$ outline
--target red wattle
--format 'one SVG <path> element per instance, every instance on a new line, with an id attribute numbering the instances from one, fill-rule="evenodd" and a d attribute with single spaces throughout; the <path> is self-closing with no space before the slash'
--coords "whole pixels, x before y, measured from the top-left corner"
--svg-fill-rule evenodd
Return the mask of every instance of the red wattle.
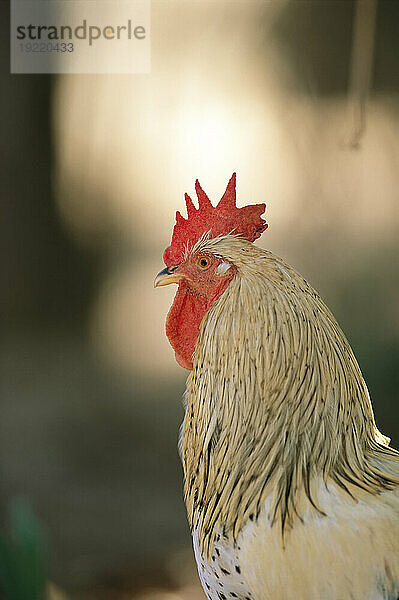
<path id="1" fill-rule="evenodd" d="M 192 369 L 192 355 L 194 351 L 196 340 L 201 322 L 207 310 L 207 303 L 205 298 L 201 296 L 192 294 L 185 280 L 181 280 L 173 303 L 168 314 L 166 322 L 166 334 L 175 352 L 177 362 L 182 366 L 188 369 Z"/>
<path id="2" fill-rule="evenodd" d="M 190 288 L 185 279 L 181 280 L 173 303 L 168 314 L 166 321 L 166 334 L 175 352 L 176 359 L 179 364 L 185 368 L 191 370 L 193 366 L 192 358 L 201 322 L 212 303 L 221 295 L 231 280 L 226 278 L 213 291 L 211 298 L 200 295 Z"/>

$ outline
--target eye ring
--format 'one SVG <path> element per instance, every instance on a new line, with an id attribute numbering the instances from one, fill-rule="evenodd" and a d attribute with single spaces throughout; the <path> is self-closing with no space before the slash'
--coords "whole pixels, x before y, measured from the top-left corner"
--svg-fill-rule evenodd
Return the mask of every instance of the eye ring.
<path id="1" fill-rule="evenodd" d="M 198 261 L 198 265 L 199 265 L 201 269 L 205 270 L 206 269 L 210 266 L 210 259 L 206 257 L 200 257 Z"/>

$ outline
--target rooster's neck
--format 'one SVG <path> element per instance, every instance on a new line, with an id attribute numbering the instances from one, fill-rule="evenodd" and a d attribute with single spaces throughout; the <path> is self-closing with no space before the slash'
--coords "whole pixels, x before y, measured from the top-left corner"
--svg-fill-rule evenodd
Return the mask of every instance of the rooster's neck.
<path id="1" fill-rule="evenodd" d="M 185 474 L 185 496 L 191 527 L 196 529 L 204 551 L 209 554 L 216 530 L 222 525 L 232 531 L 235 538 L 249 517 L 255 519 L 264 500 L 271 495 L 270 520 L 288 528 L 300 511 L 300 504 L 304 498 L 321 511 L 314 489 L 314 482 L 322 477 L 350 490 L 362 488 L 374 494 L 393 483 L 389 477 L 373 466 L 372 457 L 377 453 L 392 453 L 375 425 L 367 389 L 354 355 L 339 326 L 318 295 L 303 278 L 280 259 L 253 246 L 256 255 L 240 266 L 238 273 L 225 292 L 211 308 L 202 322 L 196 345 L 193 369 L 187 381 L 186 408 L 183 430 L 182 457 Z"/>

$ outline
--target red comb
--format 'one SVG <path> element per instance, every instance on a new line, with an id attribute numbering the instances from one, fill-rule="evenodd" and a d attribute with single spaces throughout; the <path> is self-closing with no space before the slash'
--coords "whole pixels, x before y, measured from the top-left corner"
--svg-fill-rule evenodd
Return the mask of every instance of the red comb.
<path id="1" fill-rule="evenodd" d="M 211 236 L 216 237 L 220 235 L 237 234 L 252 242 L 262 234 L 268 226 L 261 216 L 267 206 L 263 203 L 240 208 L 236 207 L 236 173 L 233 174 L 221 199 L 216 207 L 214 207 L 196 179 L 195 187 L 199 206 L 197 210 L 189 194 L 185 194 L 188 219 L 183 218 L 180 212 L 176 212 L 176 223 L 174 227 L 171 245 L 164 251 L 164 261 L 167 266 L 172 266 L 178 264 L 182 261 L 185 249 L 194 245 L 204 233 L 211 231 Z"/>

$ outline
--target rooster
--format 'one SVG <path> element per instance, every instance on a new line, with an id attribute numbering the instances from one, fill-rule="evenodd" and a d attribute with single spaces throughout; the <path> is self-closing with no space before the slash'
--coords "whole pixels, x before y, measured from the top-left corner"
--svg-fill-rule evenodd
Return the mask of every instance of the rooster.
<path id="1" fill-rule="evenodd" d="M 187 220 L 178 211 L 171 244 L 164 252 L 165 268 L 155 278 L 155 287 L 178 283 L 178 290 L 166 321 L 166 332 L 179 364 L 189 370 L 185 395 L 185 412 L 179 447 L 184 471 L 184 494 L 200 579 L 208 600 L 398 600 L 399 594 L 399 454 L 376 427 L 367 387 L 347 339 L 319 295 L 298 272 L 279 257 L 252 244 L 268 226 L 262 218 L 265 204 L 236 207 L 236 181 L 234 173 L 218 205 L 214 207 L 197 180 L 198 210 L 186 193 Z"/>

